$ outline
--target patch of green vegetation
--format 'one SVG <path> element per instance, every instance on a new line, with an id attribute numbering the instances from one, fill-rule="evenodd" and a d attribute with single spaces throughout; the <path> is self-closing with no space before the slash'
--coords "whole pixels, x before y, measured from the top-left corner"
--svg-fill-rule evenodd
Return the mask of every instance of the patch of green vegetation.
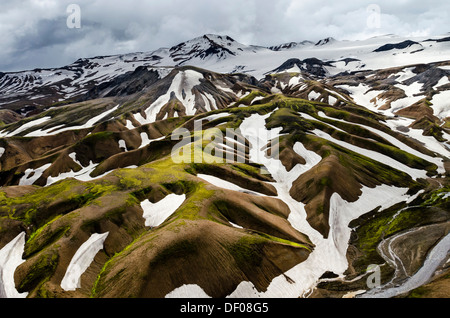
<path id="1" fill-rule="evenodd" d="M 164 266 L 165 262 L 166 264 L 169 259 L 179 258 L 183 259 L 189 257 L 195 256 L 198 252 L 199 247 L 196 243 L 189 240 L 178 240 L 180 241 L 175 241 L 160 252 L 150 261 L 150 266 L 156 266 L 160 265 Z"/>
<path id="2" fill-rule="evenodd" d="M 341 163 L 344 167 L 348 167 L 350 171 L 365 171 L 365 173 L 371 176 L 381 183 L 392 185 L 399 187 L 411 187 L 417 184 L 409 175 L 404 172 L 400 171 L 389 166 L 357 153 L 356 153 L 338 145 L 330 143 L 329 145 L 338 151 L 337 155 Z"/>
<path id="3" fill-rule="evenodd" d="M 358 239 L 356 244 L 359 250 L 363 252 L 363 256 L 357 261 L 357 264 L 362 263 L 364 267 L 366 264 L 371 264 L 378 263 L 381 258 L 377 251 L 377 247 L 382 240 L 388 237 L 389 234 L 395 233 L 393 224 L 391 227 L 391 221 L 396 213 L 396 211 L 391 211 L 389 212 L 385 212 L 381 214 L 376 214 L 373 218 L 366 222 L 356 229 L 356 232 Z M 396 226 L 398 229 L 398 221 Z M 413 214 L 409 213 L 407 214 L 411 215 Z"/>
<path id="4" fill-rule="evenodd" d="M 91 204 L 104 195 L 111 193 L 118 188 L 112 184 L 107 182 L 85 183 L 72 179 L 68 179 L 56 183 L 48 187 L 38 188 L 34 192 L 18 197 L 9 198 L 2 192 L 0 192 L 0 213 L 9 218 L 22 221 L 32 230 L 31 237 L 32 239 L 42 231 L 45 227 L 53 222 L 59 217 L 87 205 Z"/>
<path id="5" fill-rule="evenodd" d="M 316 209 L 316 215 L 320 215 L 324 213 L 325 210 L 323 209 L 325 209 L 323 204 L 319 204 Z"/>
<path id="6" fill-rule="evenodd" d="M 323 118 L 317 115 L 313 116 L 317 119 L 341 129 L 350 134 L 358 136 L 365 138 L 372 139 L 381 142 L 386 143 L 386 141 L 378 135 L 363 127 L 359 125 L 362 121 L 366 121 L 365 125 L 372 126 L 377 126 L 373 128 L 381 128 L 381 125 L 375 124 L 376 122 L 361 118 L 358 118 L 359 124 L 357 121 L 352 125 L 352 120 L 354 116 L 348 112 L 328 107 L 321 107 L 321 110 L 325 112 L 327 116 L 342 120 L 348 121 L 349 122 L 344 122 L 327 118 Z"/>
<path id="7" fill-rule="evenodd" d="M 436 175 L 437 165 L 431 163 L 422 158 L 418 157 L 396 147 L 388 145 L 378 142 L 369 142 L 374 150 L 378 152 L 386 155 L 412 168 L 419 169 L 423 169 L 429 172 Z"/>
<path id="8" fill-rule="evenodd" d="M 322 178 L 321 178 L 318 183 L 321 188 L 326 187 L 331 187 L 333 182 L 334 181 L 330 178 L 326 176 Z"/>
<path id="9" fill-rule="evenodd" d="M 449 197 L 450 191 L 450 186 L 448 185 L 444 187 L 425 195 L 426 200 L 422 203 L 422 207 L 423 206 L 437 205 L 445 202 L 450 202 L 450 195 Z"/>
<path id="10" fill-rule="evenodd" d="M 33 239 L 28 240 L 24 253 L 25 257 L 29 257 L 42 250 L 49 246 L 55 242 L 57 242 L 61 237 L 65 235 L 70 228 L 71 227 L 68 225 L 59 228 L 49 234 L 45 239 L 38 243 L 39 239 L 38 241 L 39 234 L 35 235 L 34 235 Z M 43 226 L 42 229 L 43 229 L 47 228 Z"/>
<path id="11" fill-rule="evenodd" d="M 177 219 L 191 220 L 204 219 L 208 216 L 203 216 L 199 213 L 201 209 L 205 204 L 205 201 L 213 197 L 215 191 L 206 189 L 206 185 L 202 183 L 197 183 L 182 206 L 178 209 L 176 213 Z"/>
<path id="12" fill-rule="evenodd" d="M 408 298 L 427 298 L 427 295 L 429 291 L 427 287 L 423 286 L 420 287 L 415 289 L 411 291 L 411 292 L 408 296 Z"/>
<path id="13" fill-rule="evenodd" d="M 126 190 L 127 189 L 134 189 L 139 187 L 142 185 L 142 181 L 136 178 L 130 177 L 131 176 L 127 176 L 125 177 L 120 179 L 120 184 L 122 188 L 122 189 Z"/>
<path id="14" fill-rule="evenodd" d="M 276 102 L 279 98 L 274 98 L 276 99 L 271 100 L 266 103 L 263 103 L 249 106 L 245 107 L 242 105 L 239 107 L 232 106 L 234 107 L 228 109 L 229 112 L 237 117 L 242 119 L 256 113 L 261 114 L 259 115 L 264 115 L 271 112 L 272 111 L 277 107 Z"/>
<path id="15" fill-rule="evenodd" d="M 0 197 L 3 212 L 5 212 L 11 216 L 19 219 L 23 221 L 27 224 L 31 224 L 34 223 L 35 214 L 41 209 L 52 202 L 57 198 L 61 200 L 65 200 L 70 201 L 74 196 L 74 189 L 81 184 L 79 181 L 73 180 L 65 180 L 48 187 L 40 188 L 33 192 L 19 197 L 8 198 L 4 193 Z M 48 222 L 47 219 L 44 223 Z"/>
<path id="16" fill-rule="evenodd" d="M 441 127 L 446 129 L 450 129 L 450 119 L 445 119 L 445 121 L 443 125 Z"/>
<path id="17" fill-rule="evenodd" d="M 239 268 L 245 269 L 254 270 L 254 268 L 259 266 L 262 260 L 263 250 L 264 245 L 268 240 L 258 235 L 245 235 L 236 242 L 225 247 L 234 259 Z"/>
<path id="18" fill-rule="evenodd" d="M 96 199 L 102 196 L 110 194 L 118 190 L 119 188 L 114 184 L 104 181 L 98 181 L 100 182 L 91 183 L 87 183 L 85 192 L 81 195 L 82 200 L 81 201 L 83 206 L 89 204 Z"/>
<path id="19" fill-rule="evenodd" d="M 239 106 L 240 105 L 251 105 L 252 101 L 257 97 L 266 97 L 267 95 L 267 93 L 262 92 L 258 90 L 253 90 L 246 96 L 240 99 L 235 105 L 235 107 Z"/>
<path id="20" fill-rule="evenodd" d="M 359 250 L 362 251 L 364 256 L 359 259 L 355 264 L 363 264 L 362 266 L 369 264 L 374 264 L 381 260 L 376 249 L 382 240 L 409 229 L 428 223 L 432 219 L 434 214 L 439 215 L 440 211 L 448 211 L 450 198 L 443 199 L 443 194 L 450 190 L 448 186 L 447 187 L 421 195 L 418 200 L 423 200 L 422 204 L 411 207 L 401 209 L 401 204 L 395 206 L 385 211 L 369 213 L 358 220 L 355 220 L 350 223 L 350 227 L 354 228 L 357 239 L 355 243 Z"/>
<path id="21" fill-rule="evenodd" d="M 446 140 L 443 136 L 443 128 L 432 121 L 426 117 L 425 117 L 415 122 L 412 126 L 412 128 L 416 129 L 420 129 L 424 131 L 423 134 L 426 136 L 431 136 L 433 137 L 437 140 L 441 142 L 446 142 Z"/>
<path id="22" fill-rule="evenodd" d="M 36 237 L 40 235 L 45 228 L 50 225 L 61 217 L 63 215 L 58 215 L 53 219 L 48 222 L 39 228 L 31 234 L 27 241 L 27 244 L 30 244 Z"/>
<path id="23" fill-rule="evenodd" d="M 94 283 L 91 291 L 90 298 L 93 298 L 98 297 L 99 293 L 100 294 L 104 287 L 101 285 L 103 276 L 108 272 L 108 269 L 113 263 L 119 259 L 129 251 L 135 246 L 135 243 L 139 241 L 145 233 L 146 232 L 143 232 L 121 251 L 112 256 L 103 266 Z"/>
<path id="24" fill-rule="evenodd" d="M 376 128 L 380 126 L 379 121 L 380 121 L 384 120 L 384 116 L 373 112 L 369 110 L 365 107 L 354 104 L 348 103 L 348 102 L 343 106 L 339 108 L 343 110 L 358 116 L 358 122 Z M 351 116 L 353 117 L 348 120 L 356 119 L 355 116 Z M 377 126 L 372 126 L 375 125 Z"/>
<path id="25" fill-rule="evenodd" d="M 268 173 L 267 169 L 263 166 L 259 164 L 252 164 L 237 163 L 231 165 L 231 169 L 235 170 L 236 171 L 240 174 L 245 177 L 250 177 L 263 181 L 272 181 L 272 179 L 269 175 L 265 174 L 262 174 L 262 172 L 266 172 Z"/>
<path id="26" fill-rule="evenodd" d="M 272 129 L 276 127 L 282 127 L 283 129 L 282 133 L 306 132 L 314 129 L 314 125 L 313 125 L 308 121 L 303 118 L 295 111 L 290 108 L 280 108 L 272 113 L 270 117 L 268 118 L 266 126 L 268 129 Z"/>
<path id="27" fill-rule="evenodd" d="M 359 147 L 375 151 L 390 157 L 412 168 L 419 169 L 424 169 L 434 176 L 438 167 L 434 164 L 429 162 L 422 158 L 416 156 L 396 147 L 381 142 L 377 142 L 366 138 L 372 138 L 368 135 L 359 137 L 336 129 L 323 123 L 317 121 L 313 123 L 315 127 L 333 136 L 337 139 L 353 144 Z M 360 133 L 364 135 L 363 131 L 359 131 L 358 135 Z"/>
<path id="28" fill-rule="evenodd" d="M 168 183 L 163 183 L 162 186 L 163 186 L 171 192 L 178 194 L 189 194 L 195 192 L 198 184 L 192 181 L 182 180 L 177 180 L 179 181 Z"/>
<path id="29" fill-rule="evenodd" d="M 317 112 L 316 106 L 320 104 L 320 103 L 313 102 L 308 100 L 297 98 L 288 97 L 282 96 L 277 96 L 277 98 L 274 102 L 275 107 L 284 108 L 288 108 L 296 112 L 300 112 L 308 114 L 312 116 L 316 114 Z"/>
<path id="30" fill-rule="evenodd" d="M 302 248 L 307 250 L 310 252 L 312 252 L 312 250 L 307 246 L 303 244 L 299 244 L 299 243 L 284 239 L 267 234 L 258 232 L 258 235 L 263 236 L 261 237 L 266 238 L 271 241 L 283 244 L 288 245 L 299 248 Z"/>
<path id="31" fill-rule="evenodd" d="M 57 250 L 49 250 L 46 252 L 41 254 L 36 262 L 32 266 L 27 275 L 20 283 L 18 287 L 18 292 L 24 292 L 36 289 L 37 288 L 42 285 L 50 279 L 53 275 L 59 262 L 59 255 Z"/>

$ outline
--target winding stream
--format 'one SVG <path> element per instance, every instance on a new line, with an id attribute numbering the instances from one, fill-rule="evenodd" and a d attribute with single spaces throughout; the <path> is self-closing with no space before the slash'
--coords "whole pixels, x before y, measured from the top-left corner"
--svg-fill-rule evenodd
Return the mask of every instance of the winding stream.
<path id="1" fill-rule="evenodd" d="M 379 288 L 371 290 L 357 297 L 360 298 L 391 298 L 402 294 L 408 292 L 425 284 L 429 281 L 436 270 L 449 256 L 450 250 L 450 234 L 447 234 L 444 238 L 440 240 L 436 246 L 430 251 L 422 267 L 412 276 L 407 279 L 404 284 L 400 286 L 390 287 L 392 281 Z M 399 271 L 404 271 L 404 268 L 399 257 L 389 248 L 393 241 L 404 235 L 413 233 L 421 228 L 418 228 L 405 233 L 400 234 L 381 243 L 388 245 L 389 256 L 384 253 L 382 255 L 388 263 L 395 265 L 396 271 L 396 275 L 394 275 L 394 280 Z"/>

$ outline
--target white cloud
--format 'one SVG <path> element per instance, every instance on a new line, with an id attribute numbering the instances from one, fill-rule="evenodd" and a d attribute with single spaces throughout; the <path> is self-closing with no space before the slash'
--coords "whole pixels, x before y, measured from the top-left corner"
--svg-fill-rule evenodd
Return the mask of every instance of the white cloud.
<path id="1" fill-rule="evenodd" d="M 151 0 L 147 1 L 135 0 L 121 1 L 99 0 L 2 0 L 2 9 L 0 13 L 0 33 L 2 37 L 0 44 L 0 71 L 17 70 L 26 68 L 59 66 L 71 63 L 81 57 L 153 50 L 163 46 L 167 47 L 206 33 L 226 34 L 245 44 L 274 45 L 290 41 L 317 40 L 330 36 L 340 39 L 360 39 L 382 34 L 415 35 L 433 35 L 446 33 L 449 19 L 450 2 L 434 0 L 430 1 L 416 0 L 390 1 L 385 0 L 358 2 L 347 0 L 340 1 L 314 0 L 224 0 Z M 66 8 L 69 3 L 77 3 L 81 8 L 81 29 L 68 29 L 65 22 L 67 17 Z M 366 8 L 372 3 L 380 8 L 380 28 L 371 28 L 367 23 L 370 13 Z"/>

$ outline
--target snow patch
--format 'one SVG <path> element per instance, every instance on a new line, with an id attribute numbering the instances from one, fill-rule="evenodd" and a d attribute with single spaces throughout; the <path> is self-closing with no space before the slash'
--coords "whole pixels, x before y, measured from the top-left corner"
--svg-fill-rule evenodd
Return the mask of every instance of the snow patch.
<path id="1" fill-rule="evenodd" d="M 445 144 L 438 141 L 432 136 L 423 136 L 423 130 L 419 129 L 414 129 L 409 127 L 414 121 L 413 119 L 403 118 L 400 117 L 398 118 L 386 120 L 387 126 L 394 130 L 399 130 L 400 127 L 408 127 L 408 132 L 402 133 L 417 140 L 421 142 L 425 147 L 431 151 L 441 155 L 445 157 L 450 157 L 450 149 L 445 148 Z"/>
<path id="2" fill-rule="evenodd" d="M 319 137 L 327 140 L 344 147 L 350 150 L 372 159 L 392 167 L 393 168 L 404 172 L 410 175 L 414 179 L 422 178 L 427 179 L 426 172 L 427 171 L 411 168 L 404 164 L 399 162 L 392 158 L 378 152 L 359 147 L 343 141 L 334 138 L 328 134 L 320 130 L 317 129 L 312 132 Z"/>
<path id="3" fill-rule="evenodd" d="M 384 92 L 382 91 L 371 91 L 369 86 L 361 83 L 357 86 L 342 85 L 338 85 L 335 87 L 343 89 L 349 92 L 349 96 L 353 99 L 356 104 L 366 107 L 370 110 L 375 111 L 381 106 L 377 103 L 373 103 L 372 100 Z"/>
<path id="4" fill-rule="evenodd" d="M 400 83 L 401 83 L 417 75 L 411 71 L 416 68 L 414 67 L 409 67 L 411 68 L 406 68 L 403 70 L 395 74 L 393 74 L 389 77 L 399 77 L 395 80 Z"/>
<path id="5" fill-rule="evenodd" d="M 201 119 L 202 120 L 212 121 L 218 119 L 225 117 L 231 116 L 230 115 L 230 113 L 226 112 L 224 113 L 214 114 Z"/>
<path id="6" fill-rule="evenodd" d="M 443 91 L 438 94 L 434 95 L 431 101 L 433 110 L 435 116 L 443 120 L 448 117 L 450 117 L 450 91 Z M 448 83 L 448 77 L 447 79 L 446 77 L 447 81 Z"/>
<path id="7" fill-rule="evenodd" d="M 156 227 L 160 225 L 178 209 L 183 203 L 187 199 L 185 194 L 182 195 L 170 194 L 163 199 L 156 203 L 151 203 L 148 199 L 141 202 L 141 206 L 144 212 L 143 215 L 144 219 L 146 220 L 145 225 L 149 227 Z"/>
<path id="8" fill-rule="evenodd" d="M 258 96 L 256 97 L 252 100 L 251 105 L 252 105 L 256 102 L 265 98 L 264 96 Z"/>
<path id="9" fill-rule="evenodd" d="M 118 105 L 113 108 L 102 113 L 94 117 L 89 120 L 83 125 L 73 126 L 57 129 L 55 130 L 56 127 L 52 127 L 48 129 L 44 130 L 40 129 L 32 132 L 26 135 L 25 137 L 36 137 L 45 136 L 56 135 L 63 132 L 73 130 L 77 130 L 91 128 L 98 122 L 105 117 L 109 115 L 118 109 L 120 105 Z"/>
<path id="10" fill-rule="evenodd" d="M 189 116 L 195 115 L 196 111 L 195 106 L 195 96 L 192 92 L 193 88 L 201 83 L 200 80 L 204 78 L 203 74 L 192 70 L 185 70 L 177 73 L 174 78 L 171 85 L 166 93 L 161 96 L 145 110 L 147 120 L 143 118 L 137 119 L 135 113 L 135 118 L 142 124 L 148 124 L 156 121 L 157 114 L 160 112 L 161 108 L 169 102 L 172 93 L 174 93 L 176 98 L 186 107 L 186 115 Z"/>
<path id="11" fill-rule="evenodd" d="M 424 99 L 425 95 L 419 95 L 423 86 L 424 85 L 418 82 L 415 82 L 409 85 L 396 84 L 395 86 L 403 90 L 407 96 L 407 97 L 396 100 L 391 103 L 391 108 L 392 108 L 391 112 L 394 113 L 399 110 L 403 108 L 407 107 L 423 99 Z"/>
<path id="12" fill-rule="evenodd" d="M 145 147 L 151 144 L 152 142 L 161 140 L 165 138 L 165 136 L 159 137 L 161 138 L 153 139 L 149 139 L 148 134 L 144 132 L 143 132 L 140 134 L 141 138 L 141 144 L 139 148 L 140 149 Z"/>
<path id="13" fill-rule="evenodd" d="M 308 95 L 308 99 L 312 101 L 316 100 L 317 99 L 321 96 L 321 93 L 318 93 L 314 91 L 311 91 Z"/>
<path id="14" fill-rule="evenodd" d="M 33 127 L 44 123 L 52 119 L 48 116 L 46 117 L 40 118 L 26 123 L 24 124 L 14 131 L 10 133 L 0 133 L 0 138 L 2 138 L 11 137 L 19 134 L 24 131 Z"/>
<path id="15" fill-rule="evenodd" d="M 26 233 L 22 232 L 0 250 L 0 298 L 25 298 L 29 293 L 19 293 L 16 289 L 15 285 L 14 274 L 18 266 L 26 261 L 21 258 L 24 252 L 25 244 L 25 239 Z"/>
<path id="16" fill-rule="evenodd" d="M 126 120 L 126 128 L 129 130 L 131 130 L 135 128 L 135 127 L 130 120 Z"/>
<path id="17" fill-rule="evenodd" d="M 109 232 L 102 234 L 93 234 L 86 242 L 82 244 L 73 257 L 68 267 L 65 275 L 61 283 L 61 287 L 66 291 L 73 291 L 81 287 L 81 276 L 87 269 L 90 266 L 96 255 L 103 247 L 106 239 L 109 234 Z"/>
<path id="18" fill-rule="evenodd" d="M 28 169 L 25 171 L 25 175 L 21 178 L 19 182 L 19 186 L 26 185 L 33 185 L 52 164 L 50 163 L 36 169 Z"/>
<path id="19" fill-rule="evenodd" d="M 64 173 L 61 173 L 56 177 L 49 176 L 47 179 L 47 183 L 46 186 L 49 186 L 57 182 L 68 178 L 72 178 L 76 179 L 80 181 L 90 181 L 101 178 L 105 176 L 111 172 L 109 170 L 103 174 L 96 177 L 91 177 L 90 175 L 95 169 L 99 165 L 90 161 L 89 165 L 85 168 L 76 158 L 76 153 L 72 153 L 68 156 L 83 169 L 77 172 L 72 171 Z"/>
<path id="20" fill-rule="evenodd" d="M 208 182 L 217 187 L 234 191 L 241 192 L 249 194 L 257 195 L 261 195 L 265 196 L 264 194 L 258 193 L 241 187 L 235 184 L 216 177 L 209 175 L 202 174 L 198 174 L 197 176 L 207 182 Z"/>
<path id="21" fill-rule="evenodd" d="M 433 88 L 435 90 L 437 90 L 439 87 L 450 83 L 449 78 L 448 80 L 448 76 L 443 76 Z"/>
<path id="22" fill-rule="evenodd" d="M 184 285 L 176 289 L 165 296 L 165 298 L 179 299 L 180 298 L 192 299 L 197 298 L 211 298 L 211 297 L 207 295 L 205 291 L 199 286 L 197 285 L 191 284 L 189 285 Z"/>
<path id="23" fill-rule="evenodd" d="M 359 126 L 368 130 L 378 135 L 383 138 L 389 142 L 393 145 L 404 151 L 423 159 L 435 164 L 438 166 L 438 173 L 445 173 L 444 160 L 441 158 L 432 157 L 422 153 L 416 150 L 405 144 L 396 138 L 384 132 L 372 127 L 358 124 L 352 122 L 351 124 Z M 347 121 L 327 116 L 324 112 L 318 112 L 318 115 L 323 118 L 326 118 L 332 120 L 341 122 L 348 123 Z M 333 125 L 328 123 L 326 124 Z"/>
<path id="24" fill-rule="evenodd" d="M 334 194 L 330 202 L 330 236 L 326 239 L 312 229 L 303 233 L 307 234 L 316 247 L 306 260 L 273 280 L 265 292 L 258 292 L 252 283 L 244 280 L 229 297 L 234 298 L 256 297 L 273 298 L 295 298 L 309 293 L 325 272 L 330 271 L 342 276 L 348 267 L 346 253 L 351 230 L 348 225 L 352 220 L 379 206 L 384 208 L 405 200 L 408 189 L 399 188 L 383 185 L 372 189 L 364 187 L 361 196 L 356 202 L 350 203 L 342 199 L 338 194 Z M 305 214 L 302 204 L 294 200 L 285 201 L 289 206 L 292 214 Z M 286 276 L 292 279 L 287 281 Z M 306 228 L 303 224 L 300 228 Z M 302 223 L 307 222 L 302 219 Z"/>
<path id="25" fill-rule="evenodd" d="M 125 153 L 126 152 L 128 151 L 126 143 L 124 140 L 119 140 L 119 148 L 124 149 Z"/>
<path id="26" fill-rule="evenodd" d="M 337 99 L 333 96 L 329 96 L 328 99 L 328 104 L 330 105 L 334 105 L 337 101 Z"/>

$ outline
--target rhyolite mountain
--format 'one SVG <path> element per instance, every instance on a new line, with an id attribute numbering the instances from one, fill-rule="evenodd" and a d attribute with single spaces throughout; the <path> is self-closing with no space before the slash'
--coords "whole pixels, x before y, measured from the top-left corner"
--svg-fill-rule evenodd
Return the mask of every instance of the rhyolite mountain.
<path id="1" fill-rule="evenodd" d="M 101 297 L 394 297 L 449 297 L 450 163 L 450 43 L 447 36 L 405 39 L 391 35 L 353 42 L 329 38 L 316 42 L 294 42 L 268 47 L 244 45 L 227 36 L 207 35 L 151 52 L 80 59 L 65 67 L 0 74 L 0 297 Z M 379 273 L 381 288 L 369 287 L 368 280 Z M 188 142 L 180 143 L 179 129 L 183 129 Z M 223 139 L 228 129 L 235 135 Z"/>

